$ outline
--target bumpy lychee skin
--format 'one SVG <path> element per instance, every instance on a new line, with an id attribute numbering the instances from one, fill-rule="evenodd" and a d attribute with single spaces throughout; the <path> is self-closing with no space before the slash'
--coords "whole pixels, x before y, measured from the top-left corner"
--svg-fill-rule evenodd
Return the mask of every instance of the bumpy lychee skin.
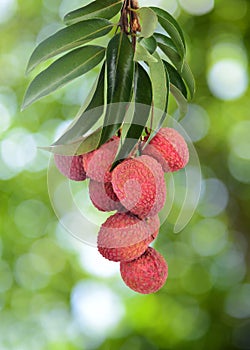
<path id="1" fill-rule="evenodd" d="M 78 181 L 82 181 L 86 179 L 86 173 L 83 166 L 83 155 L 75 156 L 68 156 L 57 154 L 55 154 L 54 157 L 55 164 L 59 171 L 65 176 L 72 180 Z"/>
<path id="2" fill-rule="evenodd" d="M 117 210 L 122 211 L 124 208 L 121 204 L 119 200 L 113 190 L 111 182 L 98 182 L 94 180 L 90 180 L 89 185 L 89 192 L 90 198 L 93 204 L 98 210 L 106 212 Z"/>
<path id="3" fill-rule="evenodd" d="M 87 153 L 83 159 L 83 165 L 87 175 L 91 179 L 100 182 L 107 182 L 106 174 L 109 170 L 115 158 L 119 145 L 119 137 L 113 136 L 108 142 L 104 144 L 99 148 L 91 152 Z"/>
<path id="4" fill-rule="evenodd" d="M 160 224 L 158 215 L 148 219 L 142 220 L 128 213 L 116 213 L 107 219 L 106 222 L 102 225 L 98 235 L 97 243 L 99 252 L 107 259 L 113 261 L 128 261 L 136 258 L 140 256 L 144 253 L 148 246 L 156 237 L 159 230 Z"/>
<path id="5" fill-rule="evenodd" d="M 154 293 L 158 291 L 164 284 L 167 278 L 168 272 L 168 266 L 165 260 L 161 254 L 154 249 L 150 247 L 138 258 L 128 262 L 120 262 L 120 270 L 122 278 L 127 286 L 133 290 L 139 293 L 146 294 Z"/>
<path id="6" fill-rule="evenodd" d="M 164 205 L 166 196 L 166 187 L 164 179 L 164 173 L 159 163 L 154 158 L 145 155 L 132 159 L 128 159 L 119 164 L 112 172 L 112 185 L 115 193 L 124 207 L 131 212 L 141 218 L 150 217 L 156 215 L 161 210 Z"/>
<path id="7" fill-rule="evenodd" d="M 189 158 L 189 153 L 187 145 L 184 139 L 175 129 L 171 128 L 161 128 L 159 131 L 152 139 L 142 152 L 142 154 L 151 156 L 157 160 L 162 166 L 164 172 L 172 172 L 177 171 L 185 167 L 188 162 Z"/>

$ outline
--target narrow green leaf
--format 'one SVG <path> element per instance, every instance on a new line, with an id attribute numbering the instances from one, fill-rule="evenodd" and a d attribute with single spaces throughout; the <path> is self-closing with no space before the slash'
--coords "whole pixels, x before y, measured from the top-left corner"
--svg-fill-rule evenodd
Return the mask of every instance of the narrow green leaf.
<path id="1" fill-rule="evenodd" d="M 141 45 L 142 45 L 148 50 L 150 54 L 153 54 L 155 51 L 157 47 L 157 43 L 155 38 L 153 37 L 155 36 L 152 36 L 148 38 L 143 38 L 139 41 Z"/>
<path id="2" fill-rule="evenodd" d="M 139 43 L 137 43 L 134 57 L 134 61 L 139 61 L 152 62 L 152 63 L 157 62 L 157 59 L 152 55 L 149 52 L 146 48 Z"/>
<path id="3" fill-rule="evenodd" d="M 95 17 L 102 18 L 110 19 L 113 17 L 120 11 L 122 4 L 122 0 L 99 0 L 92 2 L 89 4 L 76 10 L 72 11 L 65 15 L 64 20 L 64 22 L 68 25 L 84 20 L 92 18 L 97 18 Z"/>
<path id="4" fill-rule="evenodd" d="M 169 13 L 162 9 L 155 7 L 151 7 L 152 10 L 157 14 L 159 23 L 166 31 L 169 34 L 177 48 L 178 52 L 182 58 L 185 56 L 185 50 L 186 52 L 185 45 L 185 41 L 184 36 L 182 30 L 176 20 Z"/>
<path id="5" fill-rule="evenodd" d="M 181 118 L 185 116 L 187 112 L 188 104 L 186 99 L 181 92 L 175 85 L 171 84 L 170 85 L 170 91 L 171 93 L 174 97 L 179 107 L 179 111 L 180 117 Z"/>
<path id="6" fill-rule="evenodd" d="M 183 65 L 182 71 L 181 73 L 182 77 L 186 84 L 188 88 L 190 94 L 190 98 L 192 99 L 194 95 L 195 91 L 195 80 L 191 70 L 187 62 L 185 61 Z"/>
<path id="7" fill-rule="evenodd" d="M 162 60 L 157 52 L 152 55 L 157 58 L 158 62 L 149 64 L 150 68 L 150 75 L 152 84 L 153 92 L 153 102 L 152 117 L 153 119 L 150 126 L 152 131 L 144 147 L 147 145 L 154 136 L 160 128 L 167 116 L 168 105 L 169 91 L 169 77 Z"/>
<path id="8" fill-rule="evenodd" d="M 104 110 L 104 96 L 105 74 L 105 63 L 104 61 L 97 83 L 93 97 L 81 113 L 77 117 L 77 121 L 73 122 L 71 127 L 66 130 L 66 132 L 52 145 L 60 145 L 65 144 L 71 142 L 76 139 L 88 132 L 95 123 L 100 119 L 103 114 Z"/>
<path id="9" fill-rule="evenodd" d="M 158 22 L 157 16 L 153 10 L 148 7 L 142 7 L 138 10 L 136 10 L 136 12 L 139 17 L 139 19 L 141 27 L 141 31 L 139 35 L 139 37 L 141 37 L 148 38 L 152 36 L 157 26 Z"/>
<path id="10" fill-rule="evenodd" d="M 152 86 L 151 81 L 147 73 L 141 65 L 137 63 L 135 72 L 134 95 L 134 113 L 132 121 L 123 144 L 122 144 L 120 149 L 116 158 L 115 166 L 119 160 L 124 159 L 129 155 L 139 140 L 141 136 L 146 124 L 150 114 L 152 99 Z"/>
<path id="11" fill-rule="evenodd" d="M 163 63 L 158 53 L 156 51 L 152 56 L 158 60 L 155 63 L 151 62 L 149 63 L 150 71 L 150 75 L 152 84 L 153 94 L 153 102 L 154 108 L 158 110 L 161 114 L 166 109 L 167 97 L 167 84 L 165 68 Z"/>
<path id="12" fill-rule="evenodd" d="M 175 68 L 170 64 L 164 60 L 163 61 L 163 62 L 167 71 L 168 71 L 170 82 L 172 84 L 178 89 L 179 89 L 184 97 L 187 98 L 187 90 L 185 85 L 181 76 Z"/>
<path id="13" fill-rule="evenodd" d="M 154 36 L 157 42 L 159 47 L 163 52 L 172 62 L 180 73 L 181 70 L 183 65 L 183 60 L 179 54 L 178 53 L 177 49 L 172 40 L 172 39 L 164 35 L 159 33 L 155 33 Z"/>
<path id="14" fill-rule="evenodd" d="M 78 155 L 82 154 L 87 153 L 96 149 L 98 145 L 101 133 L 101 127 L 93 132 L 89 135 L 81 137 L 78 139 L 70 143 L 63 145 L 53 145 L 46 147 L 39 147 L 39 150 L 40 149 L 51 152 L 56 154 L 69 155 Z"/>
<path id="15" fill-rule="evenodd" d="M 111 137 L 112 137 L 122 124 L 126 111 L 126 103 L 131 100 L 132 92 L 132 87 L 134 71 L 134 65 L 133 58 L 134 54 L 131 43 L 128 38 L 124 33 L 119 33 L 112 38 L 108 44 L 106 57 L 107 65 L 107 108 L 101 137 L 99 146 L 106 142 Z"/>
<path id="16" fill-rule="evenodd" d="M 43 97 L 60 88 L 72 80 L 84 74 L 96 66 L 104 58 L 105 52 L 105 48 L 98 46 L 87 46 L 74 50 L 60 58 L 43 71 L 32 81 L 27 90 L 23 103 L 22 107 L 23 109 Z"/>
<path id="17" fill-rule="evenodd" d="M 72 49 L 82 45 L 96 38 L 106 35 L 113 27 L 112 23 L 105 19 L 92 19 L 80 22 L 73 25 L 60 30 L 53 35 L 41 42 L 37 47 L 32 54 L 28 64 L 27 71 L 28 73 L 32 70 L 40 63 L 63 52 L 68 51 Z"/>

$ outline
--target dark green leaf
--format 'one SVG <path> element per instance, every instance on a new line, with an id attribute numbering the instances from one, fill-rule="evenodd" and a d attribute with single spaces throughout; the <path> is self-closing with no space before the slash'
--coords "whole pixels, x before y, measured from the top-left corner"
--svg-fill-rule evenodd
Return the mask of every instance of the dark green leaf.
<path id="1" fill-rule="evenodd" d="M 166 31 L 169 34 L 177 48 L 178 52 L 182 58 L 185 56 L 185 41 L 183 33 L 178 23 L 177 22 L 169 13 L 162 9 L 155 7 L 151 7 L 152 10 L 157 14 L 159 23 Z"/>
<path id="2" fill-rule="evenodd" d="M 119 33 L 112 38 L 108 44 L 106 57 L 107 63 L 107 109 L 104 121 L 103 129 L 99 146 L 106 142 L 111 137 L 112 137 L 122 124 L 126 111 L 126 103 L 131 100 L 134 69 L 134 65 L 133 58 L 134 54 L 131 43 L 128 38 L 124 33 Z"/>
<path id="3" fill-rule="evenodd" d="M 141 26 L 141 30 L 139 36 L 141 37 L 148 38 L 152 36 L 157 26 L 158 22 L 157 16 L 156 15 L 154 11 L 148 7 L 141 7 L 140 9 L 136 11 L 136 12 L 139 17 L 140 24 Z"/>
<path id="4" fill-rule="evenodd" d="M 170 59 L 177 69 L 179 71 L 181 70 L 183 65 L 183 61 L 179 54 L 178 55 L 177 49 L 172 40 L 172 39 L 164 35 L 159 33 L 155 33 L 154 36 L 157 42 L 159 47 L 168 58 Z"/>
<path id="5" fill-rule="evenodd" d="M 102 36 L 107 34 L 111 30 L 114 25 L 107 20 L 103 19 L 92 19 L 80 22 L 73 25 L 60 30 L 39 44 L 32 54 L 28 64 L 27 71 L 28 72 L 35 68 L 38 64 L 44 61 L 61 53 L 72 49 L 82 45 L 94 39 Z"/>
<path id="6" fill-rule="evenodd" d="M 137 143 L 141 136 L 147 122 L 150 113 L 152 100 L 152 87 L 150 79 L 147 73 L 141 65 L 137 63 L 135 73 L 135 78 L 134 99 L 135 101 L 133 118 L 124 142 L 121 147 L 116 159 L 118 161 L 127 157 L 131 152 Z"/>
<path id="7" fill-rule="evenodd" d="M 77 120 L 73 123 L 72 127 L 68 128 L 67 131 L 52 145 L 61 145 L 66 143 L 71 142 L 76 138 L 79 138 L 80 136 L 84 136 L 85 133 L 89 131 L 94 124 L 99 120 L 103 114 L 104 108 L 104 96 L 105 74 L 105 63 L 104 63 L 100 73 L 95 92 L 91 100 L 85 109 L 81 112 L 79 116 L 77 116 Z"/>
<path id="8" fill-rule="evenodd" d="M 39 150 L 40 149 L 51 152 L 56 154 L 69 155 L 78 155 L 82 154 L 87 153 L 96 149 L 98 145 L 101 133 L 101 128 L 100 128 L 89 134 L 91 135 L 81 137 L 78 139 L 70 143 L 63 145 L 52 145 L 48 147 L 39 147 Z"/>
<path id="9" fill-rule="evenodd" d="M 192 99 L 194 95 L 195 91 L 195 80 L 193 76 L 192 72 L 187 62 L 184 62 L 181 74 L 182 74 L 182 77 L 186 84 L 188 88 L 190 94 L 190 98 Z"/>
<path id="10" fill-rule="evenodd" d="M 97 18 L 95 17 L 102 18 L 110 19 L 113 17 L 118 13 L 121 8 L 122 4 L 122 0 L 97 0 L 83 7 L 73 11 L 66 14 L 64 18 L 64 22 L 68 25 L 84 20 L 92 18 Z"/>
<path id="11" fill-rule="evenodd" d="M 170 82 L 172 84 L 178 89 L 179 89 L 184 97 L 187 98 L 187 90 L 185 85 L 181 76 L 178 72 L 172 65 L 167 62 L 163 60 L 163 62 L 167 71 L 168 71 Z"/>
<path id="12" fill-rule="evenodd" d="M 152 36 L 148 38 L 143 38 L 143 39 L 139 41 L 141 45 L 142 45 L 148 50 L 150 54 L 153 54 L 155 51 L 157 47 L 157 43 L 155 38 L 153 37 L 155 36 Z"/>
<path id="13" fill-rule="evenodd" d="M 43 97 L 63 86 L 72 80 L 84 74 L 96 66 L 104 58 L 105 52 L 105 48 L 98 46 L 85 46 L 85 47 L 74 50 L 62 57 L 56 61 L 43 71 L 33 80 L 29 86 L 24 99 L 22 107 L 23 109 Z"/>

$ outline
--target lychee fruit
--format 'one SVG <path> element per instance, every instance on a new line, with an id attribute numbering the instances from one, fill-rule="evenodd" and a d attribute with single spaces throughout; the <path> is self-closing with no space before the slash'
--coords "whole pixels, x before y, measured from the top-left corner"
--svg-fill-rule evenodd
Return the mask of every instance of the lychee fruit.
<path id="1" fill-rule="evenodd" d="M 164 206 L 166 194 L 166 188 L 163 171 L 161 166 L 154 158 L 144 155 L 133 159 L 131 158 L 125 160 L 116 167 L 112 172 L 112 185 L 115 193 L 124 207 L 131 212 L 141 218 L 150 217 L 156 215 L 162 208 Z"/>
<path id="2" fill-rule="evenodd" d="M 89 185 L 89 192 L 90 198 L 93 204 L 98 210 L 106 212 L 116 210 L 122 211 L 120 210 L 124 209 L 116 195 L 113 190 L 113 188 L 111 182 L 98 182 L 94 180 L 90 180 Z"/>
<path id="3" fill-rule="evenodd" d="M 177 171 L 185 167 L 188 162 L 189 158 L 189 153 L 187 145 L 184 139 L 175 129 L 171 128 L 161 128 L 158 133 L 154 136 L 147 146 L 143 149 L 142 154 L 151 156 L 158 161 L 161 165 L 164 172 L 170 172 Z M 149 138 L 146 136 L 145 141 Z"/>
<path id="4" fill-rule="evenodd" d="M 133 290 L 139 293 L 146 294 L 157 292 L 164 284 L 167 278 L 168 272 L 168 266 L 165 260 L 161 254 L 154 249 L 150 247 L 138 258 L 127 262 L 124 261 L 120 263 L 120 270 L 122 278 L 126 285 Z"/>
<path id="5" fill-rule="evenodd" d="M 55 164 L 58 169 L 63 175 L 72 180 L 78 181 L 82 181 L 86 179 L 86 173 L 84 168 L 82 158 L 83 160 L 83 155 L 73 156 L 69 156 L 57 154 L 54 154 L 54 158 Z"/>
<path id="6" fill-rule="evenodd" d="M 109 172 L 111 166 L 115 159 L 116 154 L 119 146 L 119 140 L 120 140 L 118 136 L 113 136 L 109 141 L 104 144 L 99 148 L 91 152 L 87 153 L 83 159 L 83 165 L 87 175 L 91 179 L 100 182 L 108 181 L 106 178 L 106 173 Z"/>
<path id="7" fill-rule="evenodd" d="M 158 215 L 142 220 L 138 218 L 130 213 L 116 213 L 108 218 L 102 225 L 98 234 L 97 243 L 99 252 L 107 259 L 113 261 L 126 261 L 134 259 L 142 255 L 149 245 L 156 237 L 159 230 L 160 224 Z"/>

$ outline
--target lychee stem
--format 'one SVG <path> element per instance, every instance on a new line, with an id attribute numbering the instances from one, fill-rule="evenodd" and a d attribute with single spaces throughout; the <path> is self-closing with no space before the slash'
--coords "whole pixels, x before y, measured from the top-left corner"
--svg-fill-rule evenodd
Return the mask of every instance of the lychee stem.
<path id="1" fill-rule="evenodd" d="M 136 32 L 141 30 L 141 26 L 140 25 L 138 16 L 136 12 L 134 11 L 139 9 L 138 1 L 136 0 L 124 0 L 121 11 L 121 15 L 119 23 L 122 32 L 123 32 L 127 35 L 131 35 L 132 39 L 132 44 L 134 52 L 136 48 Z"/>

